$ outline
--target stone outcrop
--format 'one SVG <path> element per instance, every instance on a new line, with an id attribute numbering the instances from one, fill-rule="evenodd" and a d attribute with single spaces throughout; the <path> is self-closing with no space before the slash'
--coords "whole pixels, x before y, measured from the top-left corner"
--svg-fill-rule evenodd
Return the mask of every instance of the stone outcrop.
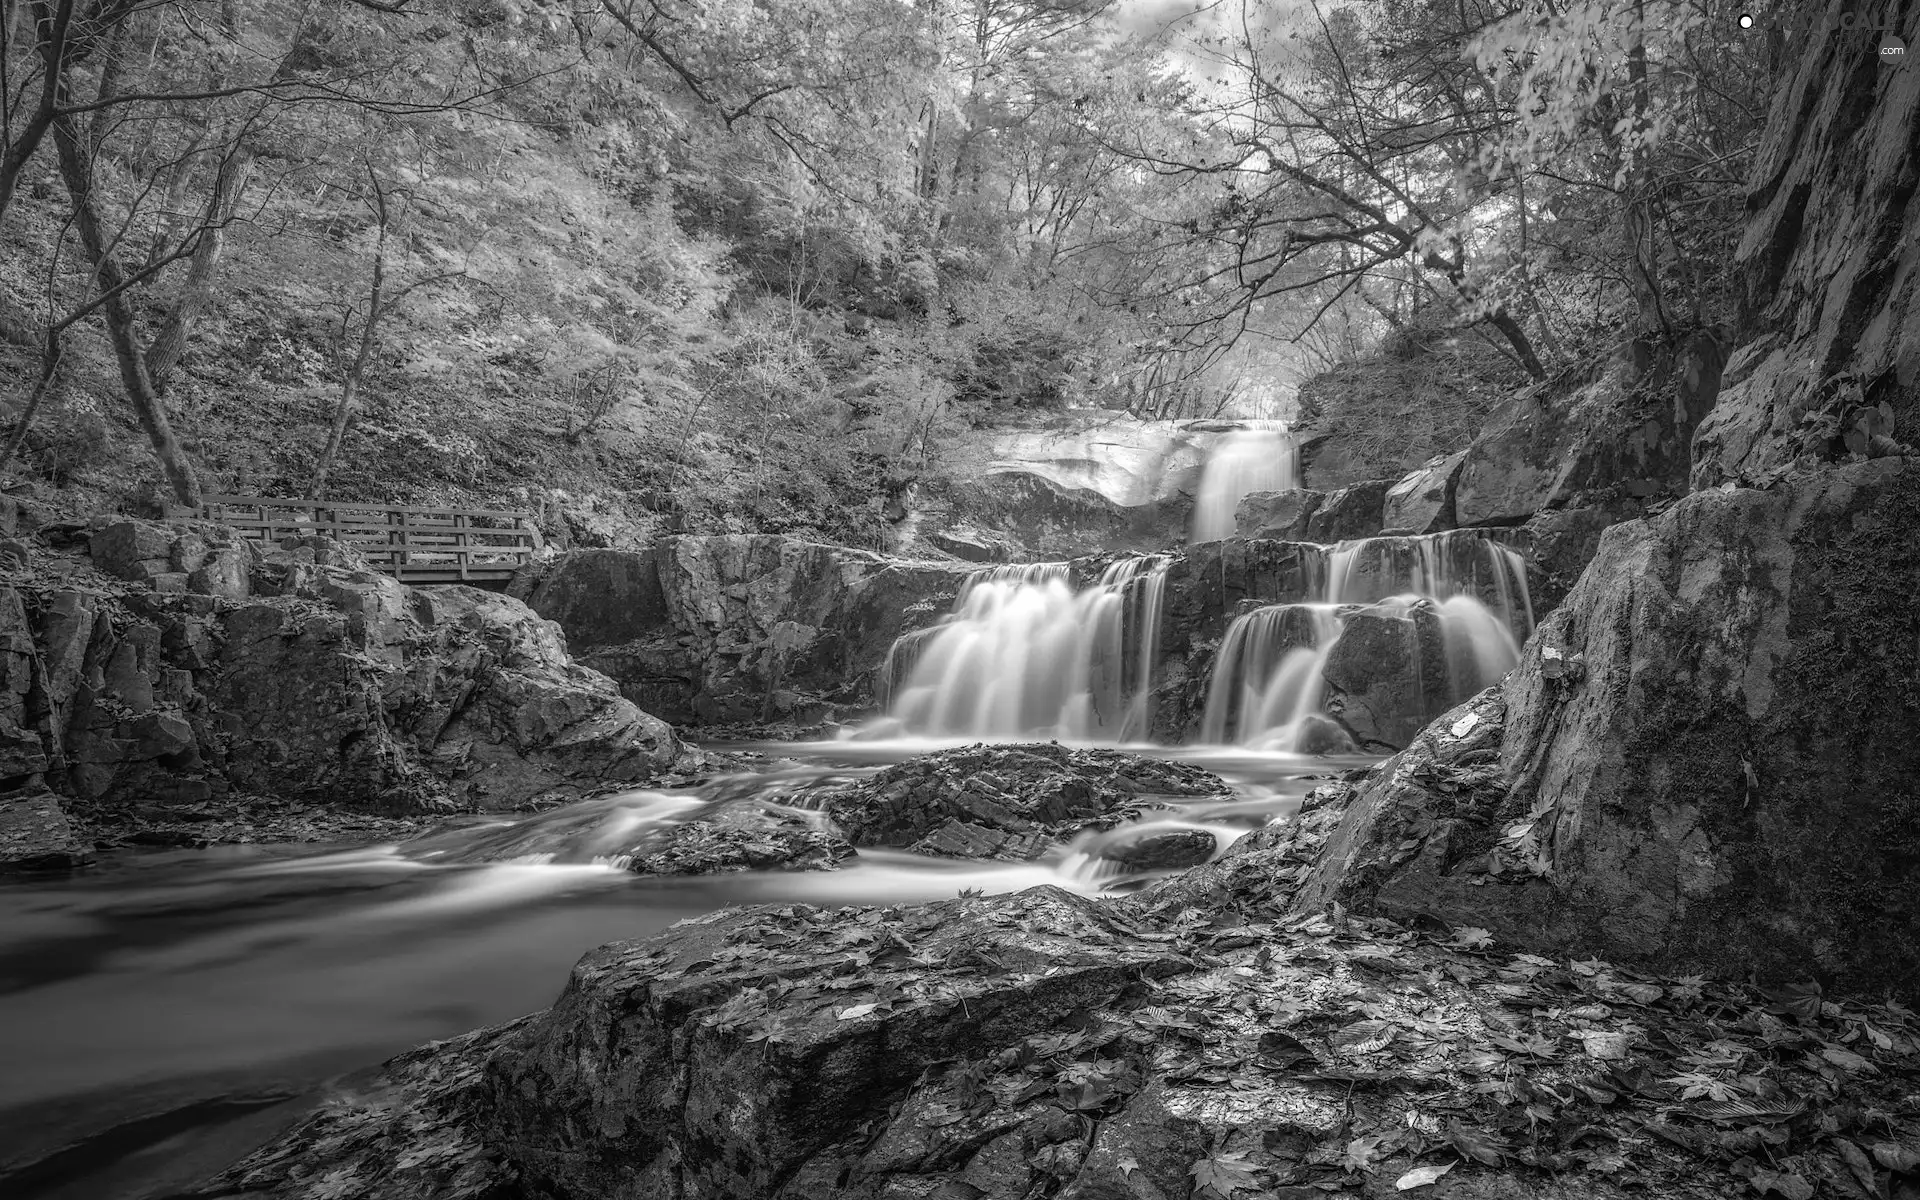
<path id="1" fill-rule="evenodd" d="M 1844 460 L 1851 452 L 1882 453 L 1864 437 L 1848 444 L 1864 410 L 1887 405 L 1890 441 L 1920 444 L 1920 276 L 1920 207 L 1913 203 L 1917 165 L 1913 130 L 1920 121 L 1920 81 L 1911 70 L 1872 69 L 1870 29 L 1905 29 L 1911 42 L 1911 5 L 1893 0 L 1872 0 L 1850 6 L 1809 9 L 1808 43 L 1790 75 L 1775 88 L 1772 112 L 1752 169 L 1747 226 L 1733 257 L 1751 319 L 1750 336 L 1726 364 L 1724 386 L 1699 427 L 1693 446 L 1693 485 L 1768 482 L 1798 460 Z M 1843 16 L 1858 21 L 1859 30 L 1840 27 Z"/>
<path id="2" fill-rule="evenodd" d="M 413 590 L 368 569 L 351 550 L 322 539 L 294 540 L 264 554 L 225 531 L 103 519 L 87 538 L 97 567 L 136 586 L 124 587 L 78 572 L 27 575 L 0 589 L 0 623 L 10 635 L 0 658 L 0 779 L 9 787 L 49 786 L 97 817 L 134 806 L 157 814 L 243 795 L 311 798 L 401 810 L 508 807 L 581 795 L 588 788 L 653 778 L 686 756 L 670 728 L 621 698 L 607 678 L 571 662 L 559 631 L 515 600 L 461 586 Z"/>
<path id="3" fill-rule="evenodd" d="M 1443 706 L 1448 684 L 1446 657 L 1439 615 L 1429 606 L 1421 605 L 1406 611 L 1379 605 L 1349 613 L 1321 671 L 1328 689 L 1327 709 L 1363 752 L 1395 751 L 1408 744 L 1434 711 Z"/>
<path id="4" fill-rule="evenodd" d="M 1052 888 L 900 908 L 777 906 L 722 910 L 643 942 L 611 943 L 584 956 L 549 1011 L 408 1053 L 191 1195 L 256 1200 L 488 1200 L 529 1195 L 554 1200 L 900 1200 L 1138 1200 L 1245 1194 L 1282 1200 L 1415 1194 L 1454 1200 L 1619 1200 L 1650 1194 L 1704 1199 L 1751 1193 L 1750 1180 L 1777 1180 L 1780 1195 L 1902 1195 L 1920 1158 L 1920 1128 L 1901 1097 L 1918 1066 L 1911 1013 L 1886 1005 L 1830 1005 L 1789 1024 L 1746 988 L 1648 976 L 1603 961 L 1510 956 L 1483 931 L 1274 911 L 1324 821 L 1311 809 L 1304 823 L 1249 834 L 1229 857 L 1125 901 L 1092 901 Z M 1762 1093 L 1726 1103 L 1680 1096 L 1675 1077 L 1728 1048 L 1734 1037 Z M 1827 1041 L 1869 1024 L 1882 1040 Z M 1746 1146 L 1771 1152 L 1764 1177 Z"/>
<path id="5" fill-rule="evenodd" d="M 1303 489 L 1294 489 L 1286 491 L 1250 493 L 1241 500 L 1235 515 L 1236 535 L 1245 538 L 1259 538 L 1286 541 L 1306 541 L 1309 522 L 1314 512 L 1326 498 L 1324 493 Z"/>
<path id="6" fill-rule="evenodd" d="M 60 803 L 60 798 L 45 790 L 29 792 L 0 798 L 0 874 L 28 871 L 66 869 L 83 865 L 92 858 L 91 848 L 81 840 Z"/>
<path id="7" fill-rule="evenodd" d="M 1318 543 L 1331 544 L 1344 540 L 1377 536 L 1383 527 L 1386 497 L 1396 481 L 1390 480 L 1375 480 L 1355 483 L 1328 494 L 1312 513 L 1307 524 L 1308 540 Z"/>
<path id="8" fill-rule="evenodd" d="M 814 721 L 845 713 L 871 710 L 877 677 L 897 636 L 935 622 L 947 612 L 971 565 L 918 562 L 769 535 L 667 536 L 641 551 L 580 550 L 526 569 L 512 588 L 535 612 L 557 623 L 579 662 L 614 679 L 622 695 L 645 710 L 676 722 Z"/>
<path id="9" fill-rule="evenodd" d="M 885 769 L 856 785 L 821 798 L 823 807 L 851 841 L 860 846 L 897 846 L 921 853 L 963 858 L 1032 859 L 1086 829 L 1107 829 L 1168 798 L 1225 797 L 1228 785 L 1201 768 L 1107 750 L 1074 750 L 1052 743 L 1012 746 L 974 746 L 922 756 Z"/>
<path id="10" fill-rule="evenodd" d="M 1522 390 L 1489 417 L 1459 467 L 1454 496 L 1456 522 L 1461 526 L 1518 524 L 1543 510 L 1588 504 L 1624 496 L 1642 500 L 1685 492 L 1691 459 L 1689 446 L 1695 423 L 1718 394 L 1725 351 L 1721 334 L 1700 330 L 1664 344 L 1629 342 L 1603 358 L 1571 368 L 1555 379 Z"/>
<path id="11" fill-rule="evenodd" d="M 1541 628 L 1504 686 L 1443 717 L 1361 787 L 1298 902 L 1468 922 L 1543 952 L 1576 950 L 1665 966 L 1790 981 L 1813 976 L 1850 989 L 1914 995 L 1920 975 L 1920 792 L 1920 635 L 1912 599 L 1920 588 L 1920 464 L 1883 460 L 1792 478 L 1772 489 L 1696 492 L 1658 517 L 1612 527 L 1580 583 Z"/>
<path id="12" fill-rule="evenodd" d="M 1383 499 L 1382 530 L 1414 535 L 1438 532 L 1454 528 L 1458 524 L 1455 502 L 1455 489 L 1467 452 L 1463 451 L 1450 455 L 1436 457 L 1394 483 Z"/>

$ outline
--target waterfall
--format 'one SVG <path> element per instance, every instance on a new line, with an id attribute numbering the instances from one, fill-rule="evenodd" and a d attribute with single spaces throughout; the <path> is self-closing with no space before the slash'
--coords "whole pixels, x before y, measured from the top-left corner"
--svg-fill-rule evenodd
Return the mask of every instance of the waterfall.
<path id="1" fill-rule="evenodd" d="M 1203 468 L 1195 501 L 1189 540 L 1196 543 L 1233 537 L 1236 529 L 1235 514 L 1241 500 L 1252 492 L 1290 490 L 1297 486 L 1298 451 L 1285 427 L 1278 429 L 1251 429 L 1231 431 L 1214 446 Z"/>
<path id="2" fill-rule="evenodd" d="M 1067 740 L 1112 742 L 1145 738 L 1151 720 L 1151 682 L 1168 560 L 1162 555 L 1116 560 L 1092 585 L 1076 592 L 1064 563 L 1000 566 L 972 573 L 956 599 L 954 612 L 941 624 L 900 639 L 890 654 L 882 689 L 893 725 L 906 734 L 987 739 L 1044 736 Z"/>
<path id="3" fill-rule="evenodd" d="M 1403 703 L 1418 703 L 1420 711 L 1401 715 L 1422 721 L 1496 681 L 1518 661 L 1519 644 L 1532 630 L 1533 616 L 1523 556 L 1480 531 L 1453 531 L 1416 537 L 1380 537 L 1340 543 L 1330 549 L 1322 594 L 1310 602 L 1267 605 L 1239 615 L 1228 628 L 1214 661 L 1201 728 L 1203 741 L 1312 752 L 1347 740 L 1323 714 L 1329 690 L 1326 674 L 1348 622 L 1361 611 L 1390 621 L 1401 637 Z"/>

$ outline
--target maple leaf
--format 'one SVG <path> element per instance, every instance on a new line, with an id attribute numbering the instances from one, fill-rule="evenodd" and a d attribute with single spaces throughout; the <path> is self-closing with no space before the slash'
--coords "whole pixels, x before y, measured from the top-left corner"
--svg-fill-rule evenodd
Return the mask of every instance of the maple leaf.
<path id="1" fill-rule="evenodd" d="M 1254 1190 L 1258 1187 L 1255 1169 L 1247 1161 L 1247 1154 L 1243 1151 L 1221 1151 L 1195 1162 L 1189 1171 L 1195 1182 L 1194 1197 L 1209 1196 L 1227 1200 L 1238 1190 Z"/>
<path id="2" fill-rule="evenodd" d="M 1493 936 L 1489 930 L 1480 927 L 1464 926 L 1453 931 L 1453 944 L 1472 949 L 1481 949 L 1491 946 L 1494 942 Z"/>
<path id="3" fill-rule="evenodd" d="M 1783 1197 L 1787 1200 L 1812 1200 L 1815 1194 L 1814 1188 L 1804 1177 L 1792 1172 L 1777 1172 L 1763 1168 L 1756 1168 L 1748 1179 L 1756 1191 L 1764 1196 L 1770 1192 Z"/>
<path id="4" fill-rule="evenodd" d="M 1687 1100 L 1707 1098 L 1716 1101 L 1729 1101 L 1735 1099 L 1741 1094 L 1740 1089 L 1728 1081 L 1701 1071 L 1692 1071 L 1665 1078 L 1663 1082 L 1681 1089 L 1681 1098 Z"/>
<path id="5" fill-rule="evenodd" d="M 1339 1164 L 1344 1169 L 1356 1172 L 1369 1172 L 1379 1155 L 1379 1148 L 1384 1138 L 1377 1136 L 1368 1136 L 1354 1139 L 1347 1146 Z"/>

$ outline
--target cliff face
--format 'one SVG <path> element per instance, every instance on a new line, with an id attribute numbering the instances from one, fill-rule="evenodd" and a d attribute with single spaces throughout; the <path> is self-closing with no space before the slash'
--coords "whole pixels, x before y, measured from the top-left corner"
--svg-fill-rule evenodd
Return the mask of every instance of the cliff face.
<path id="1" fill-rule="evenodd" d="M 686 754 L 669 727 L 620 697 L 610 680 L 571 661 L 558 629 L 512 599 L 464 587 L 411 589 L 365 568 L 346 550 L 322 539 L 266 554 L 218 529 L 184 530 L 132 521 L 100 522 L 93 529 L 59 531 L 65 548 L 90 547 L 88 560 L 11 542 L 11 569 L 0 586 L 0 788 L 24 797 L 51 791 L 106 822 L 117 812 L 195 811 L 247 797 L 311 798 L 394 811 L 504 808 L 576 796 L 601 784 L 643 780 L 671 767 Z"/>
<path id="2" fill-rule="evenodd" d="M 1750 219 L 1737 252 L 1751 323 L 1750 336 L 1729 361 L 1723 390 L 1693 439 L 1693 486 L 1769 482 L 1798 460 L 1828 460 L 1852 452 L 1883 453 L 1888 447 L 1844 440 L 1866 411 L 1886 405 L 1886 427 L 1872 430 L 1901 444 L 1920 440 L 1920 211 L 1912 202 L 1920 176 L 1920 71 L 1881 67 L 1876 58 L 1877 34 L 1839 28 L 1843 9 L 1834 5 L 1817 17 L 1808 48 L 1776 97 L 1747 202 Z M 1911 0 L 1881 0 L 1849 6 L 1867 28 L 1889 27 L 1903 30 L 1910 44 L 1920 37 L 1920 5 Z"/>

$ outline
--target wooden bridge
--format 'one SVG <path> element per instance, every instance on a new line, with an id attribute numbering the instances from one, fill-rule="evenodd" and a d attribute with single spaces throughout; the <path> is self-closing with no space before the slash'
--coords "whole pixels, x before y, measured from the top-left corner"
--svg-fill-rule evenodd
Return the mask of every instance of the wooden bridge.
<path id="1" fill-rule="evenodd" d="M 250 539 L 277 545 L 283 537 L 320 535 L 354 547 L 380 570 L 410 584 L 505 582 L 542 547 L 535 514 L 526 511 L 465 509 L 208 494 L 194 517 L 234 528 Z"/>

